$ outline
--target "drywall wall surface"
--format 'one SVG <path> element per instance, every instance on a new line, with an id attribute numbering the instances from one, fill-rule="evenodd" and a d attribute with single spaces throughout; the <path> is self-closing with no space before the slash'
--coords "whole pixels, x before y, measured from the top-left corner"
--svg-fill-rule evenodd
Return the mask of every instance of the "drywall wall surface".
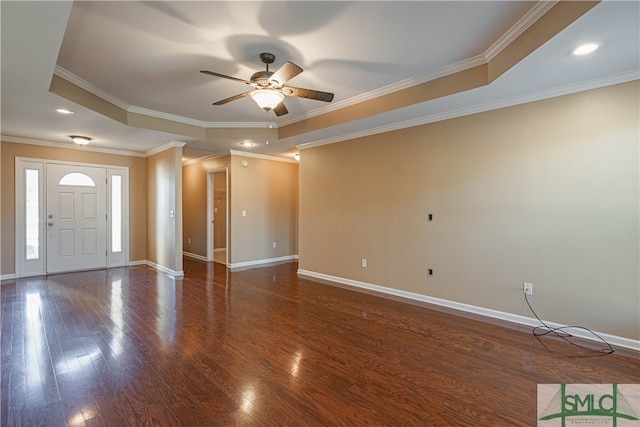
<path id="1" fill-rule="evenodd" d="M 300 186 L 299 269 L 531 317 L 523 299 L 522 282 L 534 283 L 533 304 L 542 318 L 563 324 L 578 324 L 600 331 L 636 340 L 640 339 L 639 240 L 639 85 L 636 81 L 329 145 L 304 149 L 300 165 Z M 362 268 L 361 259 L 367 259 L 367 268 Z"/>
<path id="2" fill-rule="evenodd" d="M 236 155 L 231 154 L 230 181 L 231 264 L 252 262 L 293 256 L 297 255 L 298 197 L 298 164 L 296 163 Z"/>
<path id="3" fill-rule="evenodd" d="M 182 178 L 181 147 L 172 147 L 147 158 L 147 170 L 148 192 L 147 202 L 148 208 L 148 260 L 177 274 L 182 273 Z"/>

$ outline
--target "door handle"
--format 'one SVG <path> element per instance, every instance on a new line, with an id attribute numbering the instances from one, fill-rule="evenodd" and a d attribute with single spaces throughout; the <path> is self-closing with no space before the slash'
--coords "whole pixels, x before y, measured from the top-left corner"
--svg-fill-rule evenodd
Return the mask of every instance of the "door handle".
<path id="1" fill-rule="evenodd" d="M 47 226 L 48 225 L 49 226 L 53 226 L 53 222 L 48 222 Z"/>

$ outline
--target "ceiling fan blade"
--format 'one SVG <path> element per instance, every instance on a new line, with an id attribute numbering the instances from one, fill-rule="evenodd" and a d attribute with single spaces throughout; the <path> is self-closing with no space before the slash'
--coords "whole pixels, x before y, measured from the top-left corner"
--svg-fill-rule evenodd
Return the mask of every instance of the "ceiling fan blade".
<path id="1" fill-rule="evenodd" d="M 287 61 L 277 70 L 273 74 L 269 79 L 270 83 L 277 87 L 281 87 L 288 81 L 299 74 L 304 70 L 297 65 L 291 62 Z"/>
<path id="2" fill-rule="evenodd" d="M 273 110 L 276 115 L 277 116 L 281 116 L 287 114 L 288 112 L 284 104 L 284 102 L 282 102 L 276 106 Z"/>
<path id="3" fill-rule="evenodd" d="M 282 92 L 286 95 L 317 100 L 321 101 L 330 102 L 335 98 L 333 93 L 324 92 L 320 91 L 307 89 L 292 87 L 286 87 L 282 88 Z"/>
<path id="4" fill-rule="evenodd" d="M 251 82 L 246 80 L 226 75 L 210 71 L 205 70 L 201 70 L 200 72 L 206 74 L 231 80 L 232 80 L 247 84 L 251 84 Z"/>
<path id="5" fill-rule="evenodd" d="M 211 105 L 222 105 L 232 101 L 240 99 L 249 95 L 250 92 L 246 92 L 221 100 L 216 102 Z"/>

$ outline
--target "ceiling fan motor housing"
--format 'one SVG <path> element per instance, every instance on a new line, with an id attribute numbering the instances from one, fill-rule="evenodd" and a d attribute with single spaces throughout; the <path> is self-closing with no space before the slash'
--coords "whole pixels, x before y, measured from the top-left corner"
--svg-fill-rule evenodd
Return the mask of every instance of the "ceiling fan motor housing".
<path id="1" fill-rule="evenodd" d="M 269 78 L 275 73 L 268 71 L 258 71 L 251 76 L 250 81 L 262 87 L 266 87 L 270 85 Z"/>

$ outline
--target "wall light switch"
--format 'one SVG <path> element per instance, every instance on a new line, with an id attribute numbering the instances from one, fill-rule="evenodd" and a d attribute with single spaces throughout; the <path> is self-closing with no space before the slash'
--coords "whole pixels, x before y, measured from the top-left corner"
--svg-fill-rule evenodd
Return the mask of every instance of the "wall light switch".
<path id="1" fill-rule="evenodd" d="M 247 212 L 246 210 L 242 210 L 242 216 L 245 217 L 247 216 Z"/>
<path id="2" fill-rule="evenodd" d="M 174 211 L 172 210 L 169 211 L 169 216 L 170 218 L 174 218 Z"/>

